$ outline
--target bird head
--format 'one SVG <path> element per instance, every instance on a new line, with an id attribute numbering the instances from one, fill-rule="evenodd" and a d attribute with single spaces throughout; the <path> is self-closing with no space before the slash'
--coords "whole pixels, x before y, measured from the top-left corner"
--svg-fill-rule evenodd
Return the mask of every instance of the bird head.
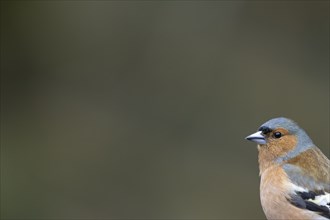
<path id="1" fill-rule="evenodd" d="M 274 159 L 283 160 L 289 159 L 295 157 L 300 153 L 314 146 L 312 141 L 304 130 L 297 125 L 293 120 L 287 118 L 281 117 L 279 118 L 275 118 L 268 121 L 261 125 L 256 133 L 254 133 L 246 137 L 246 139 L 254 142 L 258 143 L 258 149 L 272 154 Z"/>

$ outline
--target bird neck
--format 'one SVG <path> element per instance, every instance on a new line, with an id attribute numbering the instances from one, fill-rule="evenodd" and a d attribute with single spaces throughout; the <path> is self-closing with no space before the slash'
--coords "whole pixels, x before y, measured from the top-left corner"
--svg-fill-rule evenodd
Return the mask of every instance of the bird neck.
<path id="1" fill-rule="evenodd" d="M 267 147 L 258 145 L 258 149 L 259 153 L 258 155 L 259 169 L 259 175 L 261 176 L 264 171 L 273 166 L 279 164 L 276 162 L 276 158 L 277 156 L 269 152 L 269 150 Z"/>

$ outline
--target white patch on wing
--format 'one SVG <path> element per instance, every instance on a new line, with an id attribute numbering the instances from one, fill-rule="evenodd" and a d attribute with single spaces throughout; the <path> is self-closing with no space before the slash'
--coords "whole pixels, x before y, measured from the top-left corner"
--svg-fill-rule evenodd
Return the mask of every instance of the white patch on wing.
<path id="1" fill-rule="evenodd" d="M 330 209 L 330 193 L 325 192 L 325 193 L 326 194 L 322 195 L 315 196 L 315 199 L 308 199 L 308 201 L 312 202 L 318 205 L 325 206 Z M 305 188 L 295 185 L 297 184 L 290 183 L 290 187 L 292 191 L 297 192 L 308 192 L 309 190 Z"/>
<path id="2" fill-rule="evenodd" d="M 324 193 L 326 194 L 322 195 L 315 196 L 315 199 L 308 199 L 307 201 L 313 202 L 314 203 L 320 206 L 324 206 L 328 208 L 330 212 L 330 193 L 326 192 Z M 290 181 L 290 182 L 286 183 L 289 185 L 287 185 L 291 192 L 309 192 L 309 190 L 303 187 L 299 186 L 295 184 Z"/>
<path id="3" fill-rule="evenodd" d="M 290 182 L 290 187 L 293 192 L 308 192 L 309 190 L 305 188 L 298 186 L 297 185 Z"/>
<path id="4" fill-rule="evenodd" d="M 316 196 L 314 200 L 310 199 L 307 201 L 310 201 L 316 204 L 321 206 L 325 206 L 329 208 L 330 210 L 330 194 L 326 192 L 325 193 L 324 195 L 320 195 Z"/>

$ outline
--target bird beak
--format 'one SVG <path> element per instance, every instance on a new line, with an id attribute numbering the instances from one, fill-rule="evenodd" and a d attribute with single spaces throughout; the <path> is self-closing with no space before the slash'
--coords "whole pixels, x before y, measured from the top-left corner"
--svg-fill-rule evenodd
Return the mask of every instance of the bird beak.
<path id="1" fill-rule="evenodd" d="M 266 144 L 266 140 L 264 136 L 263 136 L 261 131 L 259 131 L 246 137 L 245 139 L 255 142 L 259 144 Z"/>

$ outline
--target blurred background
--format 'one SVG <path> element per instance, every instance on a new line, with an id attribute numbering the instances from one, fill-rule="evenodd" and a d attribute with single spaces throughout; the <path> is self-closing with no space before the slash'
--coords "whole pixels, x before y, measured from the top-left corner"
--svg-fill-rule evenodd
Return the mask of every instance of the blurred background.
<path id="1" fill-rule="evenodd" d="M 281 116 L 291 117 L 303 127 L 325 154 L 329 157 L 329 1 L 323 1 L 67 1 L 1 1 L 1 218 L 42 219 L 265 219 L 259 200 L 259 182 L 256 144 L 243 140 L 269 118 Z"/>

